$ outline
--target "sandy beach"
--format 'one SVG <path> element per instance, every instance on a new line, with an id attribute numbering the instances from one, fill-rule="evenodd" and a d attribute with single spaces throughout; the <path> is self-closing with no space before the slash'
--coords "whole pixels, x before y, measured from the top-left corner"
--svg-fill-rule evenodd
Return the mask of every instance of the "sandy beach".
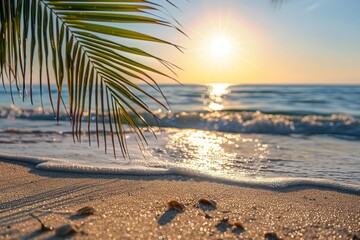
<path id="1" fill-rule="evenodd" d="M 226 0 L 186 1 L 164 0 L 78 0 L 72 1 L 50 0 L 1 0 L 0 8 L 0 240 L 36 239 L 203 240 L 221 240 L 236 239 L 269 240 L 289 239 L 360 240 L 360 56 L 359 52 L 360 26 L 360 1 L 286 0 L 244 1 Z"/>
<path id="2" fill-rule="evenodd" d="M 54 239 L 63 237 L 57 237 L 57 228 L 67 224 L 74 224 L 79 227 L 79 231 L 64 237 L 76 239 L 266 239 L 276 239 L 276 237 L 284 239 L 358 239 L 360 231 L 360 196 L 323 189 L 292 188 L 287 191 L 273 191 L 240 187 L 175 176 L 163 177 L 132 177 L 101 175 L 93 175 L 40 171 L 27 164 L 1 161 L 0 227 L 2 239 Z M 216 209 L 204 212 L 197 203 L 201 198 L 216 201 Z M 96 211 L 94 215 L 85 216 L 76 214 L 76 210 L 86 206 L 93 207 Z M 185 211 L 169 210 L 168 202 L 172 200 L 176 200 L 185 205 Z M 55 231 L 40 231 L 41 225 L 31 214 L 35 215 L 48 227 L 53 227 Z M 243 229 L 235 226 L 234 223 L 241 223 Z"/>

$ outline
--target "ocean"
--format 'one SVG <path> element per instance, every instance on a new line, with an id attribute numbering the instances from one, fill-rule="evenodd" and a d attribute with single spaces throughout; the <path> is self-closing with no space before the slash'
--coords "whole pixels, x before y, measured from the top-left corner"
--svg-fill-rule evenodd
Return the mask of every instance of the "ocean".
<path id="1" fill-rule="evenodd" d="M 130 159 L 122 159 L 119 148 L 116 159 L 112 153 L 111 147 L 105 155 L 103 142 L 97 147 L 95 132 L 91 133 L 91 144 L 89 144 L 86 129 L 83 134 L 82 141 L 74 143 L 70 125 L 66 111 L 62 111 L 60 121 L 56 121 L 46 94 L 44 94 L 43 110 L 41 107 L 39 86 L 35 86 L 33 94 L 34 106 L 27 95 L 24 102 L 19 94 L 14 94 L 14 105 L 7 86 L 7 92 L 0 87 L 0 158 L 12 161 L 24 161 L 33 163 L 36 168 L 45 170 L 123 175 L 178 175 L 259 187 L 282 188 L 305 185 L 339 189 L 360 193 L 360 86 L 330 86 L 240 85 L 212 84 L 214 85 L 162 85 L 161 88 L 168 99 L 171 111 L 166 110 L 153 103 L 147 102 L 159 119 L 158 123 L 144 113 L 144 117 L 154 126 L 156 138 L 151 132 L 145 131 L 148 144 L 143 152 L 139 150 L 134 136 L 128 133 L 126 137 L 130 153 Z M 64 101 L 67 102 L 67 93 L 63 92 Z M 151 88 L 144 86 L 151 93 Z"/>

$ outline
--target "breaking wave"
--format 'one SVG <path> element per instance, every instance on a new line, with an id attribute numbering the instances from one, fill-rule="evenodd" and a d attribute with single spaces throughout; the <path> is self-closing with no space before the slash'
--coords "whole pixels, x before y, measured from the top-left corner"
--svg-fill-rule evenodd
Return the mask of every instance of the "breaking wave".
<path id="1" fill-rule="evenodd" d="M 344 114 L 321 115 L 311 114 L 277 113 L 266 113 L 258 111 L 220 111 L 216 112 L 183 112 L 179 113 L 157 112 L 158 121 L 148 114 L 143 115 L 151 125 L 155 126 L 177 128 L 183 129 L 188 128 L 234 133 L 280 134 L 280 135 L 299 134 L 309 135 L 322 134 L 347 136 L 360 138 L 360 120 L 352 116 Z M 34 120 L 48 120 L 55 121 L 55 117 L 54 112 L 40 109 L 23 109 L 13 106 L 9 107 L 0 107 L 0 118 Z M 68 117 L 66 113 L 62 111 L 59 121 L 68 121 Z M 91 114 L 92 121 L 95 121 L 95 115 Z M 87 117 L 84 117 L 84 121 L 87 121 Z"/>

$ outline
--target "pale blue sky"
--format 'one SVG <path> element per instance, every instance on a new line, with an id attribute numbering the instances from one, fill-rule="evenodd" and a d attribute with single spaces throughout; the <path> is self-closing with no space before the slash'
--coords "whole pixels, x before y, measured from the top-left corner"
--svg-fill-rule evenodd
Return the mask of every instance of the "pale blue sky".
<path id="1" fill-rule="evenodd" d="M 180 81 L 185 82 L 201 83 L 212 82 L 250 83 L 295 83 L 360 84 L 360 0 L 290 0 L 280 7 L 276 7 L 266 0 L 177 0 L 176 3 L 181 10 L 171 9 L 172 14 L 182 23 L 184 31 L 190 36 L 191 40 L 184 38 L 178 38 L 178 34 L 170 35 L 167 31 L 159 33 L 162 37 L 180 42 L 186 49 L 184 56 L 179 56 L 170 51 L 162 54 L 183 67 L 186 71 L 180 74 Z M 197 63 L 195 59 L 204 57 L 206 50 L 198 51 L 199 45 L 205 47 L 217 33 L 214 31 L 223 32 L 230 37 L 235 36 L 243 51 L 236 58 L 228 59 L 229 71 L 225 67 L 221 71 L 222 76 L 210 80 L 200 79 L 202 75 L 211 66 Z M 238 66 L 243 70 L 236 72 L 232 71 Z"/>

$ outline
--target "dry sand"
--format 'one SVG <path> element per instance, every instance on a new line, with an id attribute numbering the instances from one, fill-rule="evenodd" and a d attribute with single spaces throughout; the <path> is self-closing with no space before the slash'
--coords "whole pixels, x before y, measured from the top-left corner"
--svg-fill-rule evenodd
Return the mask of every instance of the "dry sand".
<path id="1" fill-rule="evenodd" d="M 360 196 L 323 189 L 292 188 L 287 191 L 273 191 L 240 187 L 175 176 L 163 177 L 131 177 L 78 174 L 40 171 L 27 164 L 13 164 L 6 161 L 0 161 L 0 239 L 51 239 L 56 237 L 56 231 L 43 232 L 39 231 L 41 224 L 29 214 L 34 213 L 47 225 L 51 225 L 56 229 L 65 224 L 72 223 L 79 226 L 81 232 L 66 237 L 84 239 L 264 239 L 266 233 L 275 233 L 281 239 L 356 239 L 355 235 L 360 233 Z M 217 209 L 207 212 L 208 216 L 196 205 L 200 197 L 217 201 Z M 74 211 L 85 206 L 93 206 L 97 212 L 90 216 L 75 216 Z M 174 199 L 185 205 L 185 211 L 168 210 L 167 202 Z M 235 222 L 239 222 L 244 226 L 245 230 L 231 226 Z"/>

